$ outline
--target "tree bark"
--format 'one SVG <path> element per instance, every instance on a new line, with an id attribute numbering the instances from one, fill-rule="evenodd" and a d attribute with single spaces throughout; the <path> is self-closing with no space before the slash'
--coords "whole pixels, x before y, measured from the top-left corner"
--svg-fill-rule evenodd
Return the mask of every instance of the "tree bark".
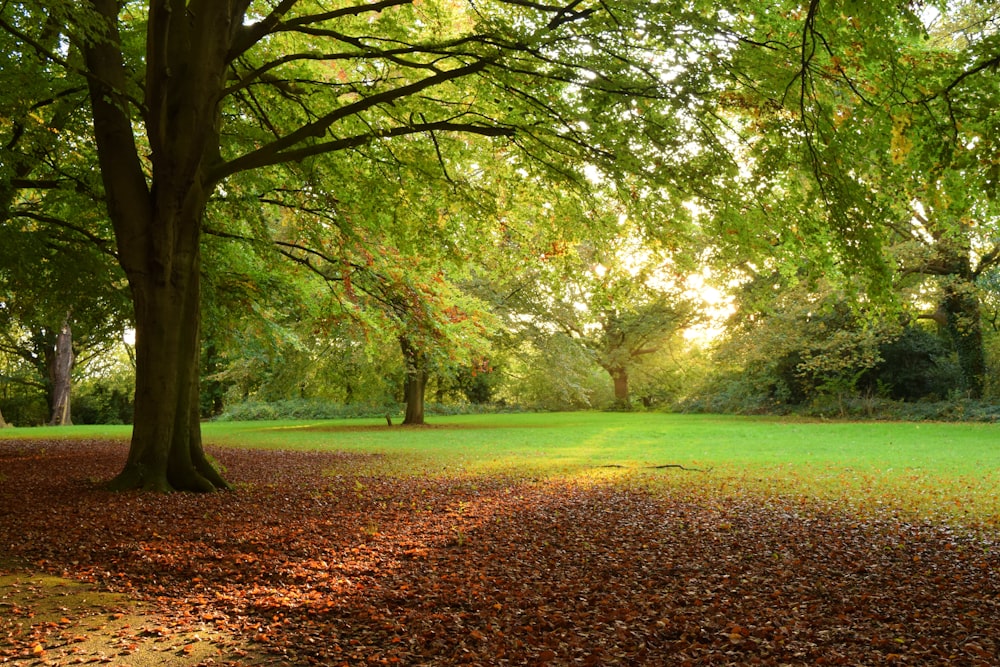
<path id="1" fill-rule="evenodd" d="M 56 338 L 54 353 L 48 370 L 52 395 L 51 404 L 52 412 L 49 425 L 53 426 L 72 425 L 71 408 L 71 374 L 75 359 L 72 347 L 72 334 L 68 315 Z"/>
<path id="2" fill-rule="evenodd" d="M 404 396 L 406 407 L 403 425 L 421 425 L 425 424 L 424 409 L 424 402 L 426 386 L 428 378 L 426 355 L 405 336 L 400 336 L 400 343 L 403 354 L 405 367 Z"/>
<path id="3" fill-rule="evenodd" d="M 183 251 L 174 252 L 168 275 L 129 275 L 136 311 L 136 386 L 134 423 L 130 453 L 124 469 L 111 483 L 113 489 L 208 491 L 229 487 L 204 454 L 200 429 L 199 377 L 200 307 L 200 257 L 197 231 L 192 231 Z"/>
<path id="4" fill-rule="evenodd" d="M 3 417 L 2 412 L 0 412 L 0 429 L 5 428 L 9 426 L 6 422 Z"/>

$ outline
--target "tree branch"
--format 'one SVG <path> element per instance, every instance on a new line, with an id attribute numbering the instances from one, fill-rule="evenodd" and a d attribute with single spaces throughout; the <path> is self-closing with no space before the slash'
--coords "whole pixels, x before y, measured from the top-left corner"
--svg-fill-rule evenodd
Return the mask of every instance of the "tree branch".
<path id="1" fill-rule="evenodd" d="M 298 29 L 304 26 L 325 22 L 344 17 L 357 16 L 368 13 L 379 13 L 390 7 L 412 4 L 412 0 L 386 0 L 346 7 L 319 14 L 307 15 L 290 19 L 282 23 L 282 19 L 295 5 L 298 0 L 283 0 L 280 4 L 272 10 L 268 16 L 252 25 L 243 27 L 234 39 L 228 55 L 229 62 L 234 61 L 266 36 L 275 32 Z"/>
<path id="2" fill-rule="evenodd" d="M 383 104 L 391 104 L 424 90 L 458 78 L 472 75 L 482 70 L 490 63 L 486 60 L 478 60 L 472 63 L 433 75 L 412 83 L 378 93 L 338 108 L 313 122 L 304 124 L 298 129 L 254 151 L 219 165 L 208 174 L 207 181 L 214 183 L 238 172 L 361 145 L 372 140 L 376 136 L 353 137 L 302 148 L 298 150 L 291 150 L 294 146 L 315 138 L 322 138 L 335 123 L 346 118 L 359 115 L 364 111 Z M 408 128 L 395 128 L 386 132 L 384 136 L 398 136 L 402 134 L 411 134 L 420 130 L 403 131 Z M 464 131 L 473 131 L 471 126 Z"/>
<path id="3" fill-rule="evenodd" d="M 267 152 L 257 151 L 227 163 L 212 173 L 212 178 L 220 180 L 235 173 L 252 169 L 293 161 L 298 161 L 314 156 L 363 146 L 377 140 L 433 132 L 454 132 L 497 137 L 512 137 L 515 133 L 515 129 L 470 123 L 459 123 L 448 121 L 439 121 L 398 127 L 362 135 L 341 138 L 330 141 L 307 145 L 300 148 L 277 152 Z"/>
<path id="4" fill-rule="evenodd" d="M 957 87 L 966 79 L 989 68 L 995 69 L 1000 68 L 1000 54 L 978 64 L 972 68 L 963 72 L 950 83 L 941 93 L 947 98 L 953 90 Z"/>
<path id="5" fill-rule="evenodd" d="M 84 228 L 62 219 L 47 215 L 25 210 L 18 210 L 13 213 L 12 217 L 22 217 L 46 224 L 66 229 L 74 232 L 80 235 L 97 247 L 99 251 L 112 257 L 117 258 L 114 243 L 110 240 L 103 238 Z"/>

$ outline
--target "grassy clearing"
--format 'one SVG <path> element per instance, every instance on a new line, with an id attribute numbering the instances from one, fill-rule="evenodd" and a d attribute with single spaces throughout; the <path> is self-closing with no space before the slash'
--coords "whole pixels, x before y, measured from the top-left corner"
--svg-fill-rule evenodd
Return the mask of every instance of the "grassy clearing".
<path id="1" fill-rule="evenodd" d="M 295 449 L 335 449 L 384 453 L 386 462 L 377 472 L 396 474 L 506 474 L 514 476 L 604 478 L 718 494 L 795 495 L 840 503 L 858 511 L 893 511 L 972 525 L 995 527 L 1000 515 L 1000 447 L 997 425 L 974 423 L 813 422 L 727 416 L 593 413 L 487 415 L 434 418 L 434 426 L 423 428 L 388 428 L 383 421 L 287 422 L 208 424 L 205 438 L 217 444 Z M 645 467 L 671 464 L 711 471 L 704 473 Z"/>
<path id="2" fill-rule="evenodd" d="M 994 528 L 1000 520 L 1000 444 L 997 425 L 978 423 L 813 422 L 727 416 L 595 413 L 561 413 L 433 417 L 431 427 L 387 427 L 384 420 L 363 420 L 208 423 L 204 429 L 205 441 L 215 445 L 301 450 L 338 450 L 382 453 L 384 462 L 365 472 L 381 474 L 508 475 L 520 477 L 604 478 L 718 494 L 795 495 L 841 503 L 859 511 L 891 510 Z M 128 438 L 129 427 L 71 427 L 7 430 L 1 437 Z M 711 471 L 697 472 L 646 467 L 671 464 Z"/>

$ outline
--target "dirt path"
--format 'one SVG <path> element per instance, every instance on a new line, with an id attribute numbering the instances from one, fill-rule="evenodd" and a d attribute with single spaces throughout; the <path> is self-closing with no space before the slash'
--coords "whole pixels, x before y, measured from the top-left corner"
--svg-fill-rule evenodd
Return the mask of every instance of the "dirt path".
<path id="1" fill-rule="evenodd" d="M 122 594 L 97 591 L 94 586 L 62 577 L 32 571 L 9 562 L 0 564 L 0 663 L 46 666 L 105 664 L 140 667 L 166 666 L 193 667 L 197 665 L 262 664 L 267 659 L 252 655 L 252 648 L 206 619 L 200 623 L 180 622 Z"/>

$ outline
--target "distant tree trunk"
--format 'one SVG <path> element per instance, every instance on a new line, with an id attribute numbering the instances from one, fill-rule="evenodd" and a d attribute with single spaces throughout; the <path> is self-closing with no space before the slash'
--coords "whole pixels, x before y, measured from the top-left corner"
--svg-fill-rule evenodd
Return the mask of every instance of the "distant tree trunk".
<path id="1" fill-rule="evenodd" d="M 627 369 L 620 367 L 612 367 L 606 369 L 612 378 L 614 386 L 614 408 L 629 410 L 632 408 L 629 393 L 628 376 Z"/>
<path id="2" fill-rule="evenodd" d="M 9 426 L 5 421 L 3 417 L 2 412 L 0 412 L 0 428 L 5 428 Z"/>
<path id="3" fill-rule="evenodd" d="M 405 364 L 404 397 L 406 407 L 403 425 L 421 425 L 425 423 L 424 414 L 424 401 L 426 386 L 428 378 L 426 355 L 405 336 L 400 336 L 400 342 Z"/>
<path id="4" fill-rule="evenodd" d="M 200 392 L 200 413 L 203 418 L 215 417 L 221 414 L 224 408 L 224 397 L 225 389 L 222 383 L 215 378 L 221 367 L 220 358 L 215 342 L 210 340 L 203 348 L 202 355 L 202 380 Z"/>
<path id="5" fill-rule="evenodd" d="M 972 285 L 964 281 L 946 287 L 943 303 L 946 324 L 945 329 L 957 354 L 964 387 L 970 398 L 980 398 L 983 392 L 986 370 L 980 303 Z"/>
<path id="6" fill-rule="evenodd" d="M 75 358 L 72 347 L 72 332 L 68 315 L 56 338 L 53 355 L 48 369 L 52 396 L 51 404 L 52 412 L 49 426 L 72 425 L 71 410 L 71 374 Z"/>

